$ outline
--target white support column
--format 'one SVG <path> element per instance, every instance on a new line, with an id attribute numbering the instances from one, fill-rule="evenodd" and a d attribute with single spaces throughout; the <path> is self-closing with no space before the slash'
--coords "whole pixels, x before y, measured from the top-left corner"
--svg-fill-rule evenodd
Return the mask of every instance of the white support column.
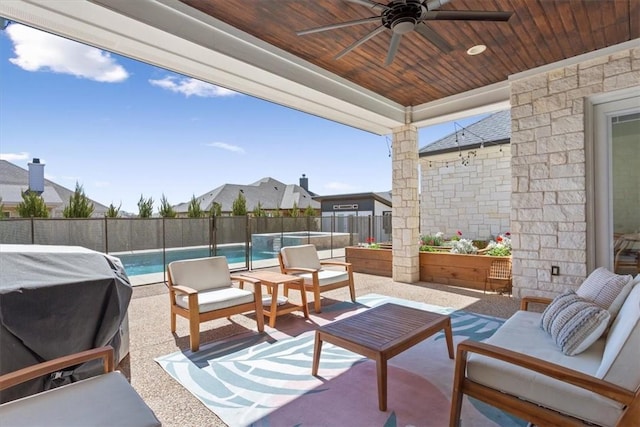
<path id="1" fill-rule="evenodd" d="M 418 137 L 417 128 L 412 125 L 406 125 L 394 129 L 393 134 L 392 155 L 392 176 L 392 236 L 393 258 L 393 281 L 412 283 L 419 281 L 419 204 L 418 187 L 419 179 L 418 166 L 419 162 L 418 149 Z"/>

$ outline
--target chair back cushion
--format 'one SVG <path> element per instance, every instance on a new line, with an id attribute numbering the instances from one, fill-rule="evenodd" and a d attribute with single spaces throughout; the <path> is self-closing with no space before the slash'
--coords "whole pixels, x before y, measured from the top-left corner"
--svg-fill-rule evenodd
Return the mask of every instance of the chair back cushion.
<path id="1" fill-rule="evenodd" d="M 319 270 L 321 267 L 316 248 L 314 244 L 306 244 L 308 245 L 303 245 L 283 247 L 281 250 L 282 257 L 285 268 L 309 268 Z"/>
<path id="2" fill-rule="evenodd" d="M 190 287 L 198 291 L 219 288 L 228 287 L 232 285 L 227 259 L 223 256 L 184 260 L 171 262 L 168 266 L 173 285 L 181 285 Z"/>
<path id="3" fill-rule="evenodd" d="M 639 355 L 640 347 L 640 275 L 634 280 L 632 289 L 619 312 L 607 336 L 605 348 L 600 366 L 595 376 L 630 390 L 636 390 L 640 385 L 640 359 Z"/>

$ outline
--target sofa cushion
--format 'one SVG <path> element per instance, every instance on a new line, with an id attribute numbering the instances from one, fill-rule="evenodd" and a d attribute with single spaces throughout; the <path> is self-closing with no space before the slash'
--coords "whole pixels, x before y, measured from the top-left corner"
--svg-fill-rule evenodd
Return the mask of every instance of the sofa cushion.
<path id="1" fill-rule="evenodd" d="M 640 274 L 635 281 L 631 291 L 622 307 L 607 336 L 601 365 L 597 371 L 596 376 L 630 390 L 636 390 L 640 385 L 640 358 L 638 354 L 640 347 Z"/>
<path id="2" fill-rule="evenodd" d="M 541 327 L 548 332 L 554 341 L 560 348 L 564 354 L 571 356 L 576 355 L 584 351 L 600 337 L 607 327 L 611 316 L 607 310 L 578 296 L 574 291 L 567 291 L 554 299 L 541 315 Z"/>
<path id="3" fill-rule="evenodd" d="M 614 401 L 570 384 L 538 374 L 533 371 L 491 358 L 473 354 L 468 359 L 467 376 L 474 381 L 555 410 L 584 419 L 599 425 L 614 425 L 622 411 L 622 407 Z M 576 356 L 566 356 L 555 344 L 549 335 L 539 327 L 540 323 L 541 313 L 518 311 L 501 326 L 486 342 L 498 346 L 579 371 L 594 376 L 600 365 L 604 349 L 605 339 L 601 338 L 583 352 Z"/>
<path id="4" fill-rule="evenodd" d="M 612 323 L 630 291 L 631 287 L 632 275 L 619 275 L 612 272 L 603 267 L 594 270 L 581 285 L 576 292 L 577 295 L 602 307 L 608 310 L 611 315 L 610 321 Z"/>
<path id="5" fill-rule="evenodd" d="M 302 245 L 283 247 L 281 250 L 283 261 L 286 268 L 309 268 L 319 270 L 321 266 L 315 245 L 311 244 Z"/>

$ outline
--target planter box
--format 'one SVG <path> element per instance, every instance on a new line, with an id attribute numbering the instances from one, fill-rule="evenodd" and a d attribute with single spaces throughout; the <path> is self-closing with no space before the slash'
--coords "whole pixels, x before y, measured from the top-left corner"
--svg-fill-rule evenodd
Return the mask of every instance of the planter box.
<path id="1" fill-rule="evenodd" d="M 491 262 L 495 259 L 503 259 L 506 257 L 499 257 L 484 255 L 475 255 L 444 253 L 420 252 L 419 265 L 420 263 L 420 281 L 431 282 L 482 290 L 484 289 L 485 279 L 490 268 Z"/>
<path id="2" fill-rule="evenodd" d="M 357 272 L 388 277 L 392 277 L 392 249 L 372 249 L 360 247 L 345 247 L 345 260 L 352 264 L 353 271 Z"/>
<path id="3" fill-rule="evenodd" d="M 486 276 L 489 270 L 491 263 L 494 259 L 504 259 L 504 257 L 497 257 L 485 255 L 475 255 L 455 254 L 443 252 L 419 252 L 420 281 L 437 283 L 474 289 L 483 290 Z M 362 273 L 392 277 L 392 251 L 388 249 L 372 249 L 357 247 L 346 247 L 346 261 L 352 263 L 353 271 Z"/>

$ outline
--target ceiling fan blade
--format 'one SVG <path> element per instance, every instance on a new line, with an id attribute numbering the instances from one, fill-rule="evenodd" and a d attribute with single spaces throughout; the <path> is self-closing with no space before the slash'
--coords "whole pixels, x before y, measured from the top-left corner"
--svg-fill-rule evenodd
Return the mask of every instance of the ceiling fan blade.
<path id="1" fill-rule="evenodd" d="M 386 10 L 390 8 L 386 5 L 370 0 L 346 0 L 349 2 L 362 5 L 373 9 L 377 9 Z"/>
<path id="2" fill-rule="evenodd" d="M 433 10 L 425 13 L 422 19 L 425 20 L 449 20 L 458 21 L 462 20 L 473 21 L 488 21 L 507 22 L 514 12 L 492 11 L 456 11 L 458 10 L 442 11 Z"/>
<path id="3" fill-rule="evenodd" d="M 341 58 L 348 53 L 365 42 L 369 40 L 378 34 L 384 31 L 385 27 L 381 25 L 377 28 L 366 35 L 362 38 L 353 43 L 342 51 L 337 55 L 335 57 L 336 60 Z"/>
<path id="4" fill-rule="evenodd" d="M 443 39 L 440 35 L 429 27 L 423 22 L 422 22 L 415 26 L 415 31 L 417 32 L 443 52 L 446 53 L 451 52 L 453 49 L 448 42 Z"/>
<path id="5" fill-rule="evenodd" d="M 296 35 L 304 35 L 319 32 L 351 26 L 376 22 L 380 22 L 381 18 L 379 16 L 367 18 L 335 24 L 298 31 Z"/>
<path id="6" fill-rule="evenodd" d="M 394 32 L 391 39 L 389 49 L 388 51 L 386 60 L 384 65 L 386 66 L 390 65 L 393 61 L 395 57 L 397 51 L 399 47 L 400 42 L 402 38 L 402 34 L 396 33 Z"/>

